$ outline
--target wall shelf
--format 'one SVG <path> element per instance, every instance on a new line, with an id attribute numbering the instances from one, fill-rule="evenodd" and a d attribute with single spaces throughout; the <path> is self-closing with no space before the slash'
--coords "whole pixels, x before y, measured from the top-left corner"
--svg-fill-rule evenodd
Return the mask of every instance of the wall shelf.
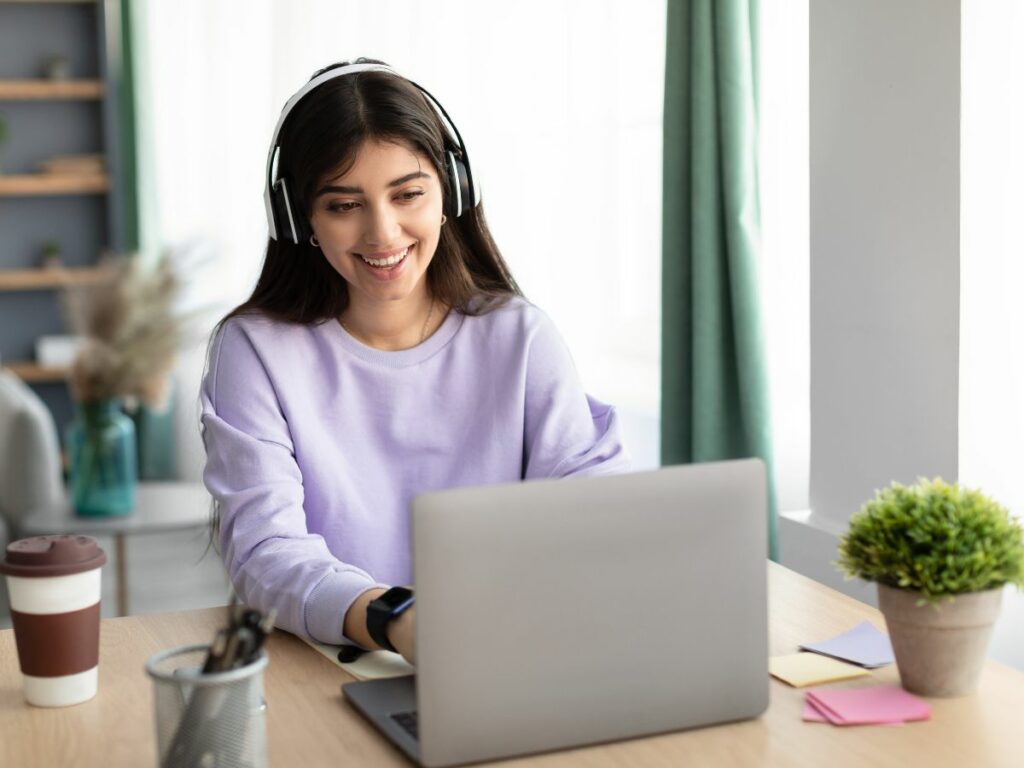
<path id="1" fill-rule="evenodd" d="M 104 92 L 103 82 L 96 80 L 52 80 L 39 79 L 35 80 L 0 80 L 0 100 L 14 101 L 25 100 L 49 100 L 100 99 Z"/>
<path id="2" fill-rule="evenodd" d="M 8 118 L 9 128 L 0 170 L 0 369 L 18 376 L 34 389 L 58 425 L 71 420 L 75 406 L 67 384 L 68 366 L 42 366 L 39 361 L 66 363 L 63 357 L 37 357 L 41 336 L 68 334 L 69 319 L 61 309 L 62 293 L 104 285 L 108 273 L 100 254 L 131 251 L 124 240 L 127 225 L 126 190 L 121 185 L 128 158 L 123 148 L 131 123 L 121 122 L 124 71 L 121 4 L 112 0 L 0 0 L 0 49 L 6 56 L 0 71 L 0 109 Z M 54 250 L 69 257 L 64 261 L 36 257 Z"/>
<path id="3" fill-rule="evenodd" d="M 78 194 L 94 194 L 107 192 L 109 188 L 109 179 L 105 174 L 83 175 L 32 174 L 24 175 L 0 175 L 0 197 Z"/>
<path id="4" fill-rule="evenodd" d="M 29 362 L 14 362 L 5 364 L 5 368 L 9 370 L 27 383 L 54 383 L 66 380 L 68 373 L 68 369 L 64 367 L 48 367 Z"/>
<path id="5" fill-rule="evenodd" d="M 93 267 L 83 268 L 54 268 L 18 270 L 10 269 L 0 269 L 0 292 L 9 291 L 23 291 L 61 288 L 69 286 L 88 285 L 99 283 L 103 281 L 105 275 L 101 269 Z"/>

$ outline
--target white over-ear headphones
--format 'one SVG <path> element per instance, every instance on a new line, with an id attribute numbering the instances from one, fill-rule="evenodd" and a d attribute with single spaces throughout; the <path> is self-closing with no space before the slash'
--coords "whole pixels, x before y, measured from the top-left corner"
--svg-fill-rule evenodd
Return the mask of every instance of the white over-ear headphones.
<path id="1" fill-rule="evenodd" d="M 310 228 L 303 211 L 297 208 L 286 177 L 277 173 L 281 149 L 278 140 L 282 127 L 293 108 L 307 95 L 322 84 L 339 77 L 369 71 L 380 71 L 403 77 L 389 66 L 371 63 L 336 65 L 319 72 L 285 104 L 273 133 L 267 164 L 267 173 L 264 199 L 270 237 L 275 240 L 286 239 L 295 244 L 307 242 L 310 235 Z M 403 78 L 420 90 L 435 109 L 451 140 L 461 150 L 461 159 L 448 149 L 444 153 L 449 182 L 445 197 L 444 214 L 456 219 L 480 203 L 480 186 L 472 174 L 466 147 L 458 130 L 442 106 L 430 93 L 413 81 Z"/>

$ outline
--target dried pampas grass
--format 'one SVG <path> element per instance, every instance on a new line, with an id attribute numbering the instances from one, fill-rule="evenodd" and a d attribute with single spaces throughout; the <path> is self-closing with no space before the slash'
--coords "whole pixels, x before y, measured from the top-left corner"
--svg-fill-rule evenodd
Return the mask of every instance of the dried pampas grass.
<path id="1" fill-rule="evenodd" d="M 164 408 L 169 394 L 169 379 L 178 351 L 191 335 L 193 322 L 201 313 L 179 313 L 175 307 L 182 287 L 169 259 L 163 257 L 155 268 L 144 268 L 137 256 L 106 256 L 99 265 L 104 278 L 94 284 L 70 287 L 63 291 L 65 310 L 74 333 L 86 340 L 70 369 L 69 382 L 72 395 L 79 403 L 111 399 L 135 399 L 158 411 Z"/>

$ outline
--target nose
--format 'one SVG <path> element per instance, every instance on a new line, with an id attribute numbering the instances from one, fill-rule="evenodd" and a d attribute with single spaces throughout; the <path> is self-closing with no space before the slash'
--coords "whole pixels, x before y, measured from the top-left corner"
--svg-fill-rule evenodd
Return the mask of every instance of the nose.
<path id="1" fill-rule="evenodd" d="M 371 246 L 389 246 L 398 240 L 400 235 L 400 228 L 397 215 L 393 208 L 387 205 L 372 207 L 366 220 L 365 242 Z"/>

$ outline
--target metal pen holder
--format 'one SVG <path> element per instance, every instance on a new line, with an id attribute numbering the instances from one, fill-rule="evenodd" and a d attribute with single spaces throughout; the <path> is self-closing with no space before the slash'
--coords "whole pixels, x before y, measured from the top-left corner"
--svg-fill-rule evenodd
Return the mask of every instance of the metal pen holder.
<path id="1" fill-rule="evenodd" d="M 205 645 L 192 645 L 168 650 L 151 656 L 144 667 L 154 682 L 154 706 L 159 764 L 162 768 L 266 768 L 265 702 L 263 696 L 263 670 L 267 664 L 266 654 L 261 652 L 257 660 L 239 669 L 203 675 L 201 670 L 209 648 Z"/>

